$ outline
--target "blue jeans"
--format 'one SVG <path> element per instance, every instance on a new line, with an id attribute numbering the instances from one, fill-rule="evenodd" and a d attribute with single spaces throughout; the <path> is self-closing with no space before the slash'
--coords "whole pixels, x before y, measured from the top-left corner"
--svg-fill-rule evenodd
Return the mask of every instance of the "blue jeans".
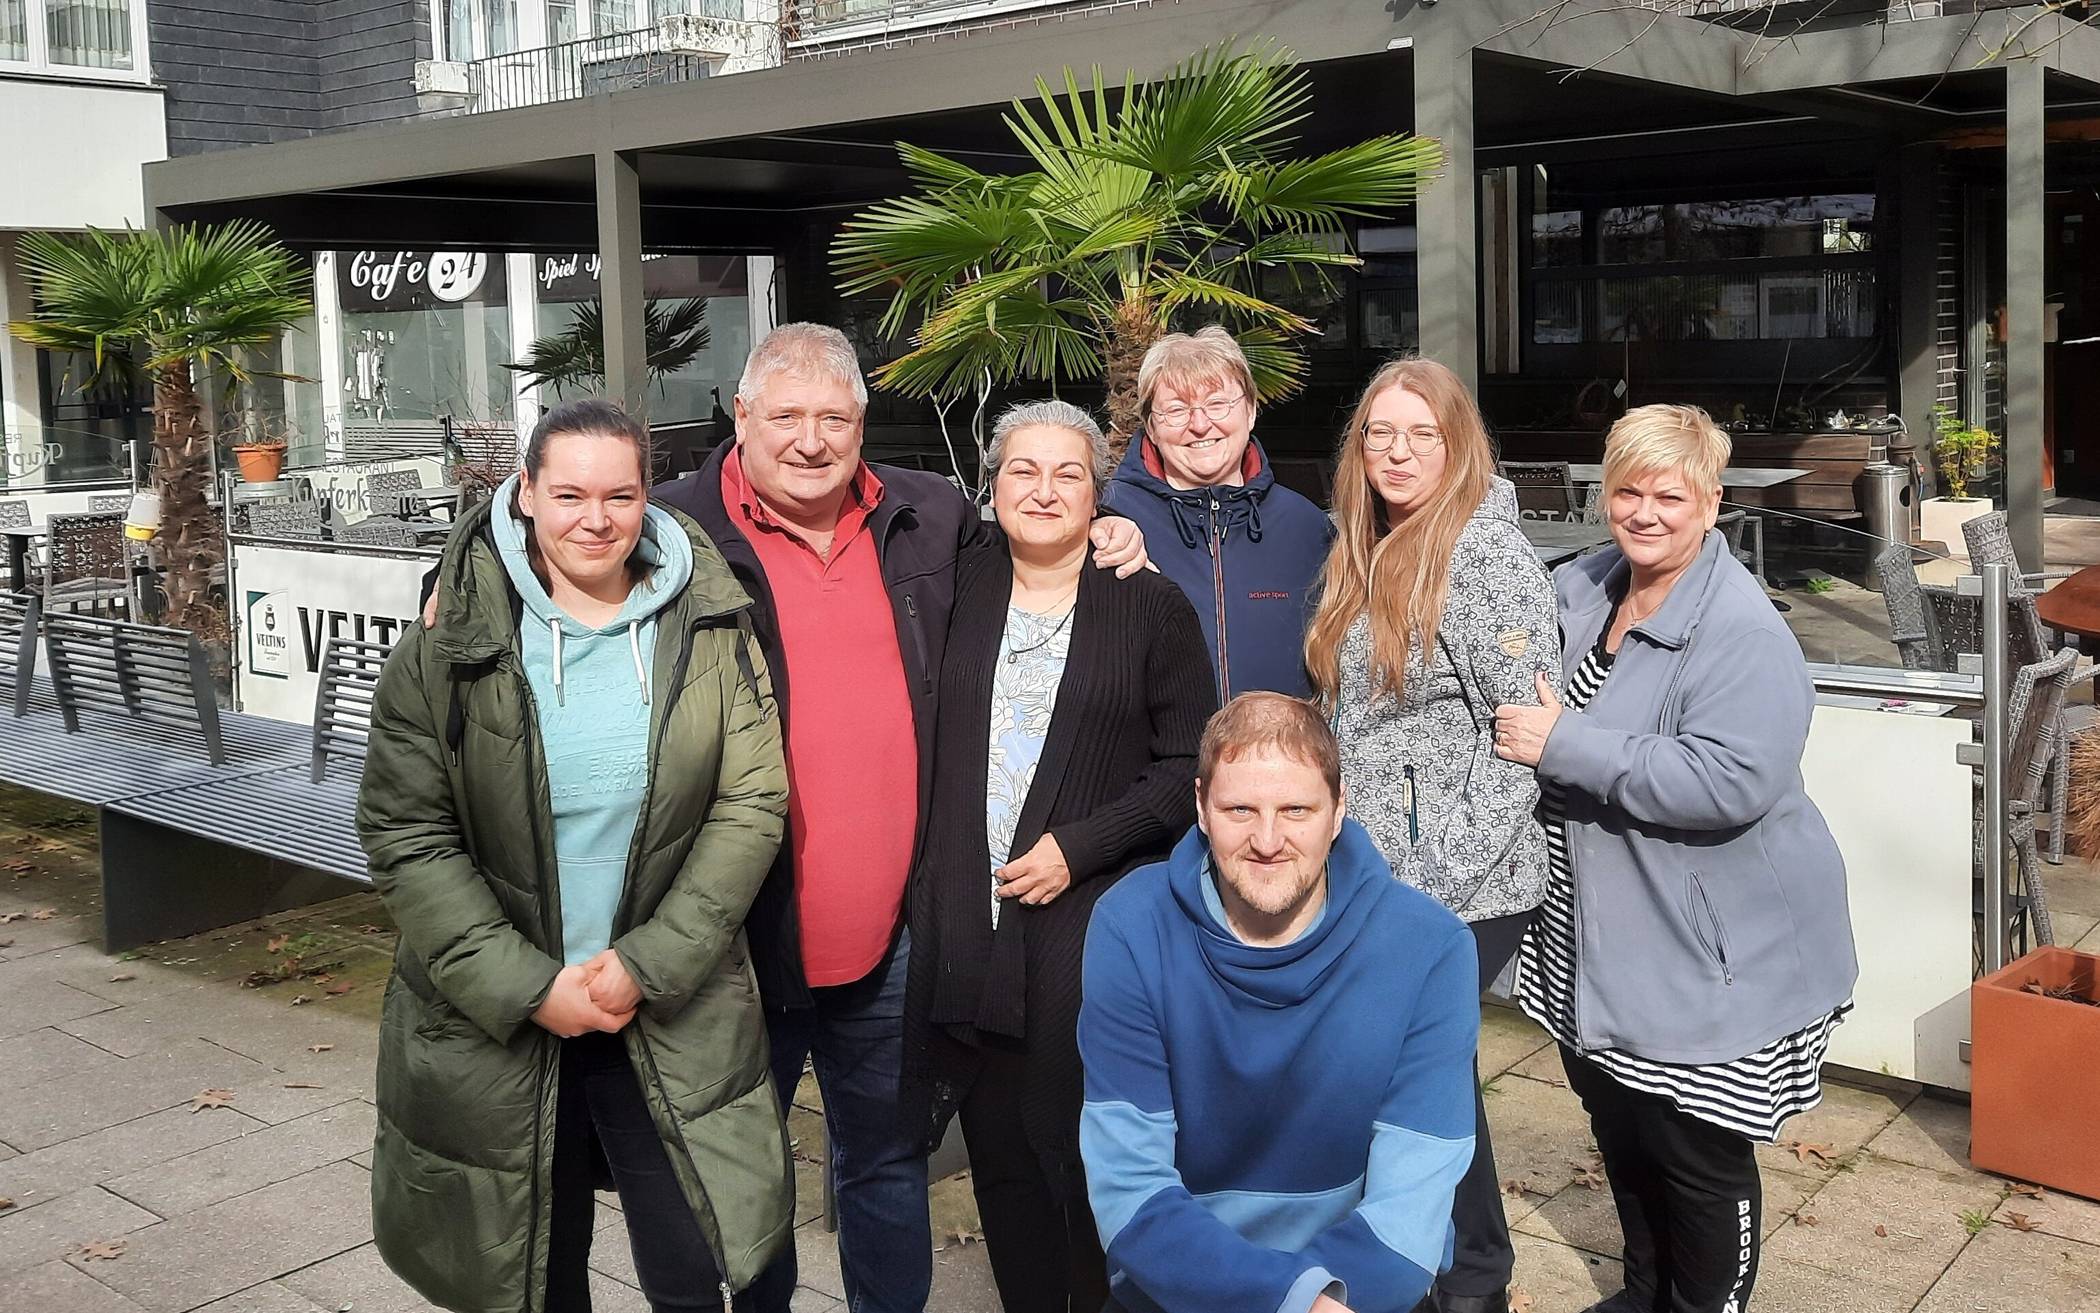
<path id="1" fill-rule="evenodd" d="M 839 1254 L 848 1313 L 922 1313 L 930 1294 L 931 1256 L 927 1160 L 905 1132 L 898 1108 L 909 937 L 904 931 L 887 959 L 858 982 L 813 989 L 814 1006 L 769 1014 L 772 1073 L 784 1107 L 791 1103 L 807 1058 L 812 1058 L 824 1106 L 830 1166 L 835 1183 Z M 796 1254 L 790 1245 L 752 1287 L 762 1313 L 786 1313 L 797 1279 Z"/>

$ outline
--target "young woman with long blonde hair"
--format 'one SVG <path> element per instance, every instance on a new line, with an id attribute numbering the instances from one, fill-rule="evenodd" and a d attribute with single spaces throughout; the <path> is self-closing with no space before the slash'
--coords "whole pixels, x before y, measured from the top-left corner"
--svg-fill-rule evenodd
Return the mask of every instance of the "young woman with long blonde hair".
<path id="1" fill-rule="evenodd" d="M 1482 989 L 1510 962 L 1544 890 L 1550 866 L 1533 772 L 1494 753 L 1494 708 L 1505 703 L 1537 703 L 1537 676 L 1560 682 L 1558 631 L 1552 582 L 1519 528 L 1514 487 L 1494 475 L 1494 455 L 1483 419 L 1466 387 L 1451 370 L 1431 360 L 1403 359 L 1387 363 L 1370 379 L 1340 440 L 1333 498 L 1338 535 L 1323 572 L 1321 597 L 1306 636 L 1306 666 L 1339 740 L 1349 813 L 1364 824 L 1400 878 L 1439 899 L 1470 924 L 1479 950 Z M 1453 1267 L 1438 1282 L 1436 1300 L 1443 1313 L 1504 1313 L 1513 1261 L 1484 1110 L 1476 1105 L 1476 1155 L 1455 1200 L 1456 1246 Z"/>

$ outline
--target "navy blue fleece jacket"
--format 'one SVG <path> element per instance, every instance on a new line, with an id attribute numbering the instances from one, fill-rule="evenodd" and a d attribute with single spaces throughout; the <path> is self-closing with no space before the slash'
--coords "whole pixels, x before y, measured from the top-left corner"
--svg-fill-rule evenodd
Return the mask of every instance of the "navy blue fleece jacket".
<path id="1" fill-rule="evenodd" d="M 1334 531 L 1326 514 L 1306 498 L 1276 483 L 1272 467 L 1258 441 L 1249 439 L 1243 485 L 1181 490 L 1166 482 L 1151 442 L 1141 432 L 1131 444 L 1107 491 L 1105 506 L 1139 524 L 1152 562 L 1184 592 L 1196 609 L 1219 681 L 1220 703 L 1241 692 L 1264 689 L 1307 698 L 1311 691 L 1303 657 L 1303 639 L 1315 583 L 1324 565 Z"/>

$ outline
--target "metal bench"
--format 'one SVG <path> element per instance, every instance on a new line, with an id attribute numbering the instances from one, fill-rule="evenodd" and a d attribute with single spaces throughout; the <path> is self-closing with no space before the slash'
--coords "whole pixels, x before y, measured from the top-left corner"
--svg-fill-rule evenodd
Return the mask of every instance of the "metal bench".
<path id="1" fill-rule="evenodd" d="M 30 690 L 35 676 L 40 599 L 33 595 L 0 592 L 0 674 L 7 678 L 9 703 L 14 717 L 23 718 L 28 712 Z"/>
<path id="2" fill-rule="evenodd" d="M 96 807 L 100 821 L 104 944 L 111 951 L 192 933 L 337 896 L 343 880 L 370 883 L 354 819 L 373 694 L 388 651 L 383 645 L 335 639 L 325 648 L 312 728 L 218 709 L 196 639 L 184 631 L 60 615 L 41 618 L 49 678 L 20 680 L 16 686 L 22 709 L 0 744 L 0 782 Z M 35 635 L 35 616 L 23 599 L 0 597 L 0 634 L 21 623 Z"/>

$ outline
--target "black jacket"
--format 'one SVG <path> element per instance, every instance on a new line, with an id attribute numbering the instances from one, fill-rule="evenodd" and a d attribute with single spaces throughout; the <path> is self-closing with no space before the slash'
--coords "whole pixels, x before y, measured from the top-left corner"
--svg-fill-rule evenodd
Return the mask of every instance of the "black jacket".
<path id="1" fill-rule="evenodd" d="M 977 1042 L 1025 1044 L 1029 1070 L 1022 1126 L 1038 1151 L 1075 1160 L 1081 1088 L 1076 1031 L 1083 943 L 1091 907 L 1126 871 L 1163 859 L 1195 820 L 1193 785 L 1199 741 L 1218 698 L 1198 618 L 1181 590 L 1160 574 L 1142 572 L 1123 580 L 1089 567 L 1081 575 L 1067 661 L 1038 767 L 1022 807 L 1008 859 L 1024 854 L 1046 833 L 1054 834 L 1071 870 L 1071 887 L 1047 905 L 1008 904 L 992 930 L 986 842 L 987 772 L 994 673 L 1011 596 L 1011 563 L 1002 539 L 967 550 L 958 571 L 935 748 L 933 825 L 923 834 L 908 903 L 913 942 L 907 989 L 905 1117 L 934 1144 L 971 1074 Z"/>
<path id="2" fill-rule="evenodd" d="M 955 592 L 957 554 L 965 547 L 997 536 L 949 480 L 934 474 L 878 464 L 872 466 L 885 491 L 869 522 L 891 603 L 911 699 L 918 749 L 919 779 L 915 850 L 926 830 L 934 749 L 935 695 Z M 700 470 L 655 486 L 651 498 L 698 521 L 753 600 L 751 620 L 769 666 L 785 732 L 792 732 L 792 694 L 770 587 L 751 544 L 722 499 L 722 468 L 733 442 L 723 442 Z M 783 837 L 779 855 L 745 922 L 761 996 L 769 1009 L 809 1006 L 810 998 L 801 958 L 790 837 Z"/>

